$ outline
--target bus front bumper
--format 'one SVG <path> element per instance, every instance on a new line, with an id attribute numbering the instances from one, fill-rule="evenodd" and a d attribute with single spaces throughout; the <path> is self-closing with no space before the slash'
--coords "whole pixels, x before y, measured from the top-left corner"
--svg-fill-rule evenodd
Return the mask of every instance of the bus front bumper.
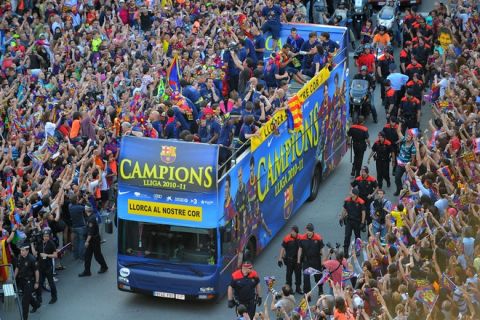
<path id="1" fill-rule="evenodd" d="M 195 275 L 183 274 L 179 269 L 176 272 L 170 271 L 148 270 L 136 267 L 130 268 L 122 267 L 119 263 L 117 275 L 117 286 L 119 290 L 127 292 L 139 293 L 162 298 L 180 300 L 215 300 L 218 296 L 218 288 L 216 285 L 216 273 L 210 274 Z"/>

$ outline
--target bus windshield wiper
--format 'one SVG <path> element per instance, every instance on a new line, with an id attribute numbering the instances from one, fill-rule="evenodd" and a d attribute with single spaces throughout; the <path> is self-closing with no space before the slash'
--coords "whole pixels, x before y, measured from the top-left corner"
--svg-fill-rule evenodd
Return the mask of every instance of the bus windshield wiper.
<path id="1" fill-rule="evenodd" d="M 124 265 L 125 267 L 142 266 L 162 267 L 162 264 L 167 264 L 177 266 L 179 265 L 174 263 L 161 261 L 163 262 L 161 263 L 139 262 L 136 262 L 128 263 Z M 203 273 L 200 271 L 191 266 L 187 265 L 182 265 L 185 266 L 192 272 L 196 275 L 200 277 L 203 277 Z"/>
<path id="2" fill-rule="evenodd" d="M 163 265 L 154 263 L 146 262 L 131 262 L 133 263 L 128 263 L 123 266 L 127 267 L 138 266 L 144 265 L 144 266 L 163 267 L 161 266 Z"/>

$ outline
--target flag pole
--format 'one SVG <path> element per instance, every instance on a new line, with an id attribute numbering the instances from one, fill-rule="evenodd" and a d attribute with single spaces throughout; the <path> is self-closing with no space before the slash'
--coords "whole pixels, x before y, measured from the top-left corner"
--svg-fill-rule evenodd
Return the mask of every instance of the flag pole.
<path id="1" fill-rule="evenodd" d="M 307 295 L 309 294 L 305 293 L 305 301 L 307 305 L 307 309 L 309 314 L 310 319 L 315 319 L 312 317 L 310 305 L 308 299 Z M 309 293 L 310 293 L 314 290 L 312 289 Z"/>

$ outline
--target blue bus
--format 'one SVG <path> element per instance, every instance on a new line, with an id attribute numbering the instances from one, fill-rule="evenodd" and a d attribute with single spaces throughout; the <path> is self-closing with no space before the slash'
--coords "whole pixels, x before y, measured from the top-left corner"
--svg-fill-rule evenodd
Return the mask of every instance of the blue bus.
<path id="1" fill-rule="evenodd" d="M 340 43 L 340 49 L 336 55 L 331 69 L 324 68 L 295 94 L 302 101 L 299 126 L 294 130 L 288 126 L 286 110 L 278 111 L 260 130 L 259 136 L 251 139 L 248 146 L 234 152 L 227 165 L 220 166 L 218 162 L 219 149 L 217 145 L 126 136 L 122 138 L 119 162 L 118 191 L 118 237 L 117 286 L 122 291 L 142 293 L 159 297 L 181 300 L 199 299 L 210 300 L 224 295 L 232 273 L 244 258 L 253 258 L 260 252 L 306 201 L 315 199 L 321 180 L 335 168 L 346 151 L 346 139 L 348 104 L 348 61 L 346 28 L 308 25 L 294 25 L 302 36 L 307 37 L 310 31 L 328 31 L 332 39 Z M 286 25 L 282 31 L 284 40 L 292 25 Z"/>

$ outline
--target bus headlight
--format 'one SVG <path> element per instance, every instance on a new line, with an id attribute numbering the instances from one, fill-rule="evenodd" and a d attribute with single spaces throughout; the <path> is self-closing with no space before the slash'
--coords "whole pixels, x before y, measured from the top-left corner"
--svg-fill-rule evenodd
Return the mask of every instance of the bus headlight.
<path id="1" fill-rule="evenodd" d="M 129 283 L 129 279 L 125 277 L 119 276 L 118 277 L 118 281 L 121 282 L 129 284 L 127 283 Z"/>
<path id="2" fill-rule="evenodd" d="M 130 274 L 130 269 L 124 267 L 120 269 L 119 272 L 120 276 L 125 278 L 129 276 Z"/>

